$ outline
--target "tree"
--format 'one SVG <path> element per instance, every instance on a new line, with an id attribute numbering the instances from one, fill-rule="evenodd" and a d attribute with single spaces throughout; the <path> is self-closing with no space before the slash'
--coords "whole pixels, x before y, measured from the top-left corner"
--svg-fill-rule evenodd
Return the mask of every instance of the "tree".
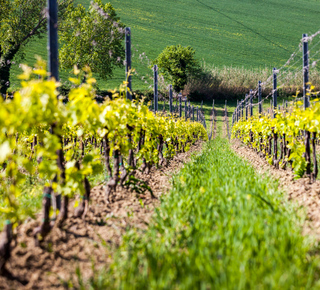
<path id="1" fill-rule="evenodd" d="M 173 86 L 175 91 L 179 92 L 183 89 L 187 82 L 188 76 L 198 74 L 200 71 L 200 66 L 198 62 L 195 58 L 195 51 L 191 46 L 183 47 L 180 45 L 173 45 L 165 48 L 161 53 L 154 61 L 153 63 L 158 65 L 159 69 L 166 79 L 171 82 Z"/>
<path id="2" fill-rule="evenodd" d="M 59 8 L 59 32 L 61 37 L 60 62 L 62 68 L 69 68 L 78 65 L 79 67 L 90 66 L 93 72 L 99 73 L 101 77 L 106 78 L 112 75 L 113 67 L 123 65 L 124 51 L 123 43 L 124 27 L 117 16 L 115 11 L 111 4 L 102 5 L 101 0 L 94 0 L 91 4 L 87 12 L 81 4 L 75 7 L 73 4 L 74 0 L 58 0 Z M 0 0 L 0 93 L 5 95 L 10 84 L 10 71 L 14 57 L 19 53 L 23 59 L 23 47 L 34 37 L 42 37 L 46 35 L 47 27 L 47 19 L 46 6 L 47 0 Z"/>
<path id="3" fill-rule="evenodd" d="M 60 53 L 60 62 L 62 68 L 71 68 L 75 65 L 81 67 L 89 66 L 93 72 L 98 73 L 102 79 L 106 79 L 112 75 L 114 68 L 123 66 L 124 52 L 123 40 L 124 40 L 125 27 L 117 16 L 115 11 L 110 3 L 103 5 L 101 0 L 94 0 L 91 3 L 87 12 L 81 4 L 76 7 L 70 7 L 68 11 L 68 18 L 62 23 L 60 37 L 63 44 Z"/>
<path id="4" fill-rule="evenodd" d="M 23 57 L 21 50 L 33 37 L 42 37 L 46 31 L 47 25 L 46 0 L 0 0 L 0 93 L 5 94 L 10 84 L 9 80 L 12 61 L 19 51 L 21 56 Z M 74 0 L 59 0 L 59 19 L 63 19 L 65 15 L 66 10 L 72 2 Z"/>

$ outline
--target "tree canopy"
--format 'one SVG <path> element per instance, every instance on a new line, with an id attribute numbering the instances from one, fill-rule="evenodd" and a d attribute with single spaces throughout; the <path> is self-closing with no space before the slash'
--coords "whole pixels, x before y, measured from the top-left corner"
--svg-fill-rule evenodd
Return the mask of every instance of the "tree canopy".
<path id="1" fill-rule="evenodd" d="M 61 40 L 63 44 L 60 53 L 60 62 L 62 68 L 70 68 L 76 65 L 79 67 L 90 66 L 93 72 L 98 73 L 101 78 L 105 79 L 112 76 L 113 69 L 118 66 L 123 66 L 124 52 L 123 40 L 124 40 L 125 27 L 121 22 L 114 9 L 110 3 L 103 5 L 101 0 L 95 0 L 91 2 L 88 11 L 81 4 L 75 7 L 71 6 L 68 10 L 68 18 L 62 23 L 61 30 Z"/>
<path id="2" fill-rule="evenodd" d="M 0 57 L 0 89 L 1 93 L 6 93 L 7 89 L 10 85 L 9 80 L 12 61 L 18 52 L 23 56 L 23 52 L 22 48 L 34 37 L 39 37 L 43 36 L 47 28 L 47 23 L 46 0 L 0 0 Z M 66 14 L 65 13 L 67 9 L 73 0 L 58 0 L 59 8 L 59 19 L 63 20 Z"/>
<path id="3" fill-rule="evenodd" d="M 60 63 L 62 68 L 70 68 L 77 64 L 79 67 L 90 66 L 93 72 L 97 73 L 104 78 L 111 77 L 114 67 L 123 65 L 124 53 L 123 37 L 124 33 L 124 27 L 111 4 L 102 4 L 101 0 L 92 0 L 88 11 L 81 5 L 74 6 L 74 0 L 58 0 L 60 45 Z M 0 0 L 0 93 L 5 94 L 10 84 L 9 79 L 12 62 L 17 53 L 23 57 L 24 47 L 33 37 L 42 37 L 46 35 L 47 25 L 47 19 L 46 0 Z"/>
<path id="4" fill-rule="evenodd" d="M 195 58 L 195 50 L 190 46 L 184 47 L 180 45 L 173 45 L 171 46 L 167 46 L 154 61 L 153 63 L 158 65 L 160 71 L 168 81 L 170 81 L 177 92 L 183 89 L 187 82 L 188 76 L 200 73 L 200 66 L 198 62 Z"/>

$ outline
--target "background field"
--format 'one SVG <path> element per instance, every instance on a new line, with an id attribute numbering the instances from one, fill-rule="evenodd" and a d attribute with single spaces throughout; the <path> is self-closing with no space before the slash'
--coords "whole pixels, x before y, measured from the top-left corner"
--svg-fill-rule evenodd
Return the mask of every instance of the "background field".
<path id="1" fill-rule="evenodd" d="M 253 68 L 276 67 L 283 64 L 297 47 L 303 33 L 311 34 L 320 29 L 320 20 L 319 16 L 320 4 L 319 0 L 277 0 L 224 0 L 220 1 L 204 0 L 151 0 L 147 1 L 139 0 L 110 0 L 122 21 L 132 29 L 132 38 L 134 49 L 139 50 L 133 54 L 133 63 L 140 76 L 145 75 L 151 71 L 146 64 L 142 65 L 139 61 L 139 54 L 145 52 L 150 59 L 155 58 L 167 45 L 180 44 L 185 46 L 190 45 L 196 50 L 197 58 L 208 65 Z M 28 45 L 26 62 L 32 65 L 35 53 L 46 58 L 46 38 L 40 41 L 36 40 Z M 124 70 L 117 70 L 112 81 L 100 81 L 100 88 L 105 89 L 114 88 L 124 77 Z M 147 88 L 151 81 L 147 84 L 136 76 L 133 89 Z M 77 0 L 76 2 L 88 7 L 91 0 Z M 12 81 L 19 71 L 17 63 L 13 69 Z M 67 74 L 62 72 L 62 78 L 66 80 Z"/>

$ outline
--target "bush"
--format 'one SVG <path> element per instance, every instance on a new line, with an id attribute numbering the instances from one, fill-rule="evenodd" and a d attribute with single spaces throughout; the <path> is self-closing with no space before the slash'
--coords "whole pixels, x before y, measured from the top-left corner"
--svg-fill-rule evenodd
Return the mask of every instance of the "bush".
<path id="1" fill-rule="evenodd" d="M 180 46 L 182 45 L 173 45 L 165 48 L 161 54 L 153 62 L 153 64 L 157 64 L 159 69 L 164 76 L 166 80 L 171 81 L 173 87 L 176 92 L 180 92 L 184 87 L 187 83 L 189 77 L 193 75 L 197 75 L 201 71 L 200 66 L 198 62 L 195 58 L 195 51 L 191 46 L 185 47 Z"/>

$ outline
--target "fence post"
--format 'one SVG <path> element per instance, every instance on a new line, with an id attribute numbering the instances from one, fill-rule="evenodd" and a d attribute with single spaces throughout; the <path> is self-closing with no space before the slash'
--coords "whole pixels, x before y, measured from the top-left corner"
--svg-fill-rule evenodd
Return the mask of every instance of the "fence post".
<path id="1" fill-rule="evenodd" d="M 238 100 L 237 111 L 237 122 L 239 122 L 240 118 L 240 103 Z"/>
<path id="2" fill-rule="evenodd" d="M 277 72 L 275 67 L 273 70 L 273 117 L 274 119 L 276 115 L 275 111 L 277 110 Z"/>
<path id="3" fill-rule="evenodd" d="M 187 99 L 185 99 L 185 120 L 187 120 Z"/>
<path id="4" fill-rule="evenodd" d="M 238 121 L 238 114 L 239 100 L 237 100 L 237 104 L 235 112 L 235 119 L 237 123 Z"/>
<path id="5" fill-rule="evenodd" d="M 246 93 L 245 98 L 245 111 L 246 115 L 245 118 L 247 121 L 248 117 L 248 102 L 249 104 L 248 100 L 248 96 Z"/>
<path id="6" fill-rule="evenodd" d="M 310 87 L 308 83 L 309 83 L 309 67 L 308 48 L 308 36 L 307 34 L 303 34 L 302 36 L 303 48 L 303 97 L 304 109 L 305 109 L 310 106 L 309 102 L 309 98 L 307 95 L 309 88 Z"/>
<path id="7" fill-rule="evenodd" d="M 158 110 L 158 76 L 157 72 L 158 74 L 158 69 L 157 65 L 154 65 L 154 111 L 157 112 Z"/>
<path id="8" fill-rule="evenodd" d="M 126 27 L 125 30 L 125 44 L 126 44 L 125 48 L 126 66 L 125 68 L 127 85 L 126 88 L 126 98 L 130 100 L 132 100 L 132 79 L 130 71 L 131 69 L 131 31 L 130 27 Z"/>
<path id="9" fill-rule="evenodd" d="M 258 102 L 259 106 L 258 104 L 259 110 L 258 108 L 259 112 L 259 115 L 263 114 L 262 113 L 262 102 L 261 104 L 262 96 L 261 85 L 261 81 L 259 81 L 258 84 Z"/>
<path id="10" fill-rule="evenodd" d="M 173 95 L 172 86 L 171 84 L 169 87 L 169 110 L 171 114 L 173 110 L 172 107 Z"/>
<path id="11" fill-rule="evenodd" d="M 179 116 L 181 119 L 182 115 L 182 96 L 179 96 Z"/>
<path id="12" fill-rule="evenodd" d="M 238 100 L 237 111 L 237 122 L 239 122 L 240 116 L 240 104 Z"/>
<path id="13" fill-rule="evenodd" d="M 49 15 L 47 23 L 48 35 L 48 52 L 49 70 L 51 74 L 51 77 L 54 77 L 58 82 L 59 80 L 59 66 L 58 43 L 58 7 L 57 0 L 48 0 L 48 11 Z"/>
<path id="14" fill-rule="evenodd" d="M 192 106 L 192 110 L 193 122 L 195 118 L 194 117 L 194 106 Z"/>
<path id="15" fill-rule="evenodd" d="M 254 116 L 253 115 L 253 111 L 252 98 L 252 90 L 250 90 L 250 117 Z"/>
<path id="16" fill-rule="evenodd" d="M 238 122 L 238 101 L 237 99 L 237 104 L 236 109 L 234 113 L 235 117 L 235 122 Z"/>
<path id="17" fill-rule="evenodd" d="M 196 112 L 197 116 L 196 120 L 198 123 L 199 119 L 199 108 L 197 105 Z"/>

